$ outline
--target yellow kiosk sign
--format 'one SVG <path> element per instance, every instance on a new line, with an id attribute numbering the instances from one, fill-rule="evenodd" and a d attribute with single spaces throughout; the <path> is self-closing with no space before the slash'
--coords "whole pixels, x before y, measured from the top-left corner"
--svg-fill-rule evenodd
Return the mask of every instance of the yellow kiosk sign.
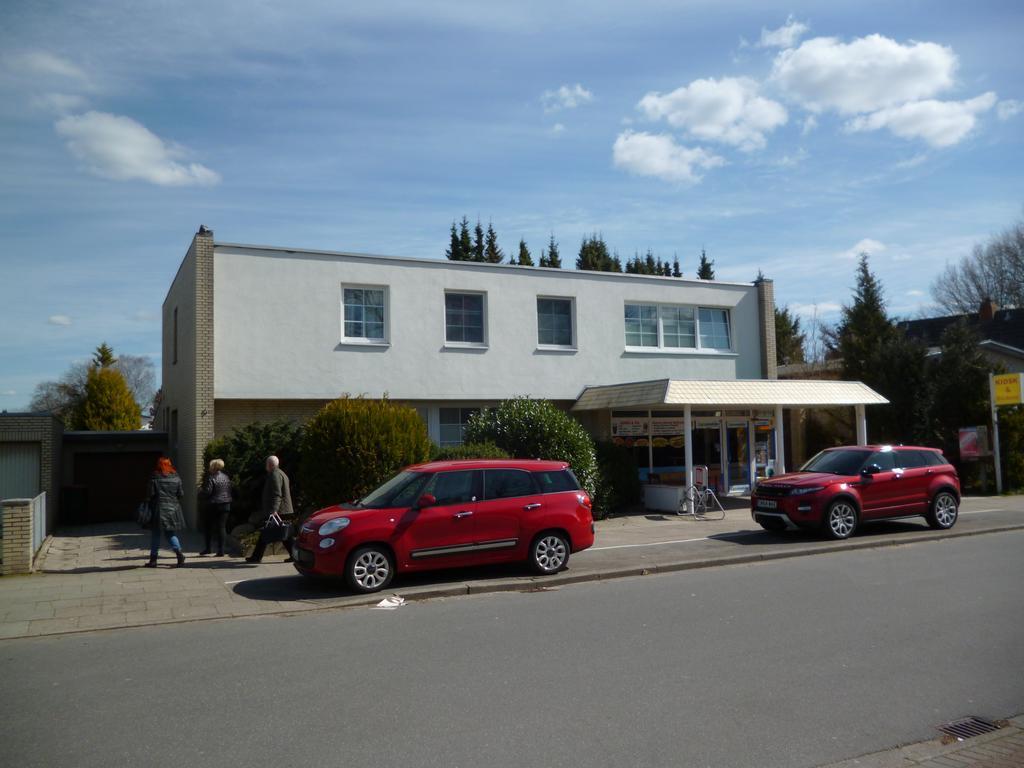
<path id="1" fill-rule="evenodd" d="M 1021 374 L 1015 372 L 1014 374 L 996 375 L 992 376 L 994 406 L 1005 406 L 1021 404 L 1024 400 L 1022 396 Z"/>

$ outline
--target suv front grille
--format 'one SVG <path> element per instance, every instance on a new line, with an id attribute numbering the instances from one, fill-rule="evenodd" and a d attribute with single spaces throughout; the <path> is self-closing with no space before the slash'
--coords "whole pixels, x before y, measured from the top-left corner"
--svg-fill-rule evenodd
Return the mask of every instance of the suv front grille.
<path id="1" fill-rule="evenodd" d="M 782 497 L 786 496 L 790 493 L 791 488 L 787 486 L 767 485 L 758 485 L 755 489 L 755 493 L 758 497 L 771 498 Z"/>

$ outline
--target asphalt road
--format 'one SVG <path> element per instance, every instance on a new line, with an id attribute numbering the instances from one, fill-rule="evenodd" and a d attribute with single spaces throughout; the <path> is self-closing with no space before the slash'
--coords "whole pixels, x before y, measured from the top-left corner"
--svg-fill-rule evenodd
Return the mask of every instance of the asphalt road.
<path id="1" fill-rule="evenodd" d="M 1024 532 L 1008 532 L 913 545 L 569 586 L 551 592 L 495 594 L 411 604 L 394 611 L 355 609 L 0 642 L 0 766 L 353 766 L 616 766 L 813 766 L 936 735 L 931 726 L 969 714 L 997 717 L 1024 712 Z"/>

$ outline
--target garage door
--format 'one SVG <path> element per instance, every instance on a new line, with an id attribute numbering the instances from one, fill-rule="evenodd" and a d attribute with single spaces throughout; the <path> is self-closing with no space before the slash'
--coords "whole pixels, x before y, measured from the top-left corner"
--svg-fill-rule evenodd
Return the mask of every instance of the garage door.
<path id="1" fill-rule="evenodd" d="M 0 443 L 0 499 L 25 498 L 33 498 L 40 493 L 40 443 L 25 442 L 27 443 Z"/>

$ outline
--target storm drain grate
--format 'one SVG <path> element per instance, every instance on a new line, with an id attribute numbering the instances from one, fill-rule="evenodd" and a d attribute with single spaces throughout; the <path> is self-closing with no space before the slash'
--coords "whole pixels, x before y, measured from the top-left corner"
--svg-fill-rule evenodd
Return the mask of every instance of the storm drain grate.
<path id="1" fill-rule="evenodd" d="M 943 739 L 961 741 L 998 730 L 1002 725 L 983 718 L 972 716 L 944 724 L 936 727 L 939 731 L 946 735 Z"/>

